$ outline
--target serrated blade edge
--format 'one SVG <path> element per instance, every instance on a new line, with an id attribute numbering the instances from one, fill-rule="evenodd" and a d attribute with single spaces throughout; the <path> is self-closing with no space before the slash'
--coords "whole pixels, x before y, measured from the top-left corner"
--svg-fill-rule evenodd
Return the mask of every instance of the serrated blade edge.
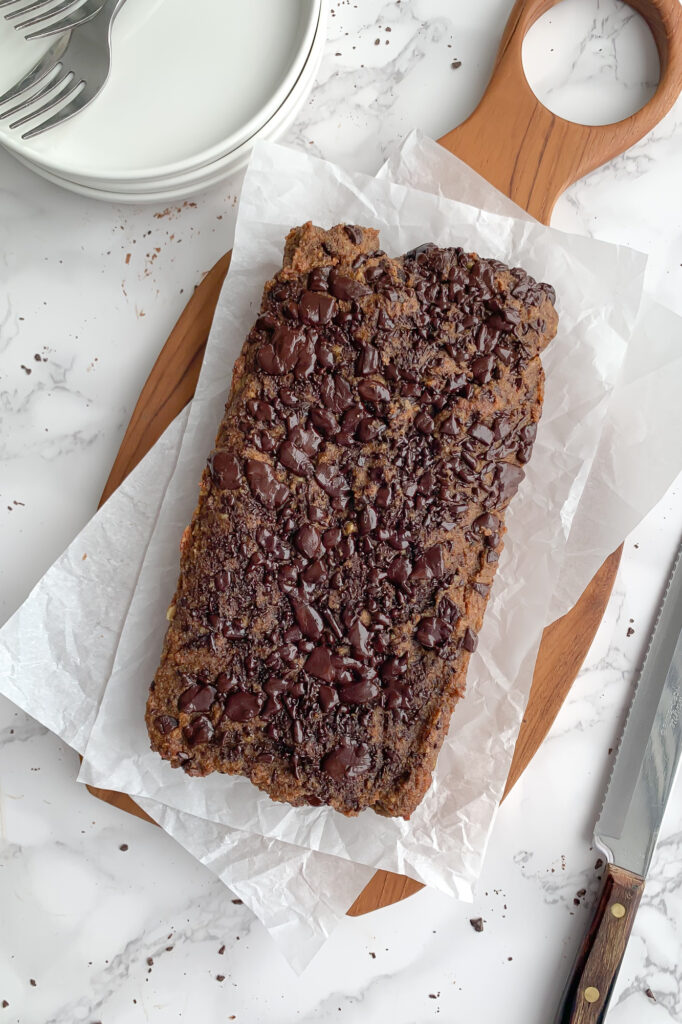
<path id="1" fill-rule="evenodd" d="M 642 876 L 646 875 L 682 751 L 682 547 L 677 553 L 647 649 L 607 787 L 604 802 L 595 827 L 595 843 L 610 861 Z"/>

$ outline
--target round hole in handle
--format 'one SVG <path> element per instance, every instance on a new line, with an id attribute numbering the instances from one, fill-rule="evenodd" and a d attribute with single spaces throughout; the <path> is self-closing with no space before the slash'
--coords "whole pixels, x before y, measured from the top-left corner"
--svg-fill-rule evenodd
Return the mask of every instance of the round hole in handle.
<path id="1" fill-rule="evenodd" d="M 659 57 L 654 39 L 646 22 L 631 6 L 618 0 L 563 0 L 540 17 L 525 35 L 522 48 L 523 68 L 530 87 L 542 104 L 553 113 L 567 120 L 583 125 L 601 125 L 617 122 L 642 108 L 656 92 L 660 71 Z"/>

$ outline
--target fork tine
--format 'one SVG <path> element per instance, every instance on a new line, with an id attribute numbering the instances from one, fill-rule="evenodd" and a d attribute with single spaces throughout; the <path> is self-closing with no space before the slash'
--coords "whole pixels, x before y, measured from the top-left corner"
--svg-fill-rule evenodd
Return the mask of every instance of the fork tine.
<path id="1" fill-rule="evenodd" d="M 31 129 L 22 135 L 22 139 L 29 139 L 69 119 L 79 112 L 95 98 L 91 93 L 88 93 L 87 86 L 72 100 L 65 106 L 45 121 Z"/>
<path id="2" fill-rule="evenodd" d="M 79 79 L 71 73 L 73 80 L 68 87 L 57 95 L 52 97 L 41 107 L 25 115 L 17 121 L 10 123 L 9 128 L 14 129 L 19 127 L 38 116 L 44 112 L 51 109 L 59 102 L 65 99 L 78 89 L 85 84 L 83 79 Z"/>
<path id="3" fill-rule="evenodd" d="M 49 8 L 50 4 L 55 2 L 52 0 L 32 0 L 32 2 L 19 7 L 4 15 L 5 19 L 9 21 L 26 13 L 42 8 Z"/>
<path id="4" fill-rule="evenodd" d="M 14 99 L 24 92 L 40 82 L 48 74 L 54 69 L 69 44 L 70 36 L 60 38 L 53 43 L 40 60 L 17 84 L 0 96 L 0 105 Z"/>
<path id="5" fill-rule="evenodd" d="M 85 23 L 93 20 L 101 11 L 104 6 L 104 1 L 91 9 L 86 3 L 82 9 L 80 6 L 70 14 L 54 24 L 48 24 L 45 28 L 26 34 L 26 39 L 29 40 L 46 37 L 57 33 L 61 33 Z M 88 14 L 81 13 L 83 8 L 87 8 Z"/>
<path id="6" fill-rule="evenodd" d="M 60 14 L 71 9 L 78 0 L 62 0 L 64 1 L 46 10 L 40 10 L 30 18 L 14 24 L 15 29 L 20 30 L 26 27 L 43 23 Z M 24 9 L 27 13 L 29 8 Z"/>
<path id="7" fill-rule="evenodd" d="M 22 109 L 30 105 L 45 96 L 64 81 L 66 74 L 62 75 L 58 74 L 49 80 L 40 90 L 21 100 L 13 106 L 0 112 L 0 119 L 3 120 Z"/>

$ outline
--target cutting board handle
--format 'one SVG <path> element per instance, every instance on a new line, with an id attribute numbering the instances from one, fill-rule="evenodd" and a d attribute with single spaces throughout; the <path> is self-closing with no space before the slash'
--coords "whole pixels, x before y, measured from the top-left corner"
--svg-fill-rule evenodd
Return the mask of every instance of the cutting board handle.
<path id="1" fill-rule="evenodd" d="M 540 221 L 548 224 L 555 203 L 564 190 L 580 178 L 626 150 L 651 130 L 673 106 L 682 88 L 682 10 L 679 0 L 626 0 L 647 22 L 656 43 L 660 64 L 660 80 L 654 96 L 637 112 L 618 122 L 601 126 L 585 126 L 568 121 L 550 112 L 535 96 L 525 76 L 522 61 L 523 40 L 532 25 L 560 0 L 517 0 L 506 25 L 490 81 L 481 101 L 469 118 L 438 141 Z"/>

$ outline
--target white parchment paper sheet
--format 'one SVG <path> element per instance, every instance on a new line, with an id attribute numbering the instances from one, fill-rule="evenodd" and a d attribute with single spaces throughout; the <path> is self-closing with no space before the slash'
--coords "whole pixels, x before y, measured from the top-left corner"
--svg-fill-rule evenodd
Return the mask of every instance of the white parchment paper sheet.
<path id="1" fill-rule="evenodd" d="M 46 574 L 23 605 L 0 632 L 0 691 L 82 753 L 111 669 L 123 622 L 165 488 L 174 468 L 187 415 L 186 411 L 169 427 L 161 440 Z M 592 506 L 600 543 L 583 546 L 596 565 L 661 497 L 678 472 L 682 457 L 671 440 L 682 435 L 682 408 L 673 391 L 682 369 L 682 319 L 646 298 L 610 408 L 588 485 L 605 486 L 607 499 Z M 261 919 L 295 970 L 303 970 L 335 923 L 372 874 L 372 869 L 209 822 L 143 798 L 139 802 L 165 829 L 228 884 Z M 392 178 L 499 212 L 527 216 L 465 165 L 430 141 L 413 132 L 391 157 L 384 170 Z M 584 508 L 587 516 L 587 490 L 571 530 L 569 545 Z M 221 331 L 224 295 L 219 305 L 215 327 Z M 600 460 L 606 474 L 601 482 L 595 471 Z M 593 571 L 585 566 L 584 573 L 583 587 Z M 95 637 L 96 645 L 83 639 Z"/>
<path id="2" fill-rule="evenodd" d="M 257 146 L 242 191 L 233 259 L 221 305 L 221 317 L 209 339 L 201 375 L 175 471 L 166 493 L 123 631 L 112 674 L 86 752 L 81 779 L 143 795 L 208 820 L 372 866 L 407 873 L 450 894 L 470 899 L 508 769 L 542 630 L 564 556 L 565 541 L 598 444 L 609 399 L 623 361 L 639 307 L 645 258 L 632 250 L 554 231 L 530 221 L 506 217 L 381 179 L 343 172 L 330 164 L 278 145 Z M 165 628 L 165 611 L 176 581 L 178 541 L 196 502 L 198 480 L 221 417 L 233 361 L 258 310 L 263 283 L 280 265 L 284 237 L 289 227 L 309 219 L 326 227 L 343 220 L 379 227 L 382 245 L 390 254 L 401 253 L 425 240 L 461 246 L 527 269 L 536 277 L 557 284 L 561 331 L 545 355 L 547 383 L 544 413 L 528 474 L 507 517 L 506 545 L 476 655 L 470 662 L 468 696 L 456 710 L 429 792 L 408 823 L 363 812 L 361 824 L 328 808 L 294 808 L 274 802 L 243 778 L 189 778 L 149 751 L 143 716 L 147 687 L 155 671 Z"/>

